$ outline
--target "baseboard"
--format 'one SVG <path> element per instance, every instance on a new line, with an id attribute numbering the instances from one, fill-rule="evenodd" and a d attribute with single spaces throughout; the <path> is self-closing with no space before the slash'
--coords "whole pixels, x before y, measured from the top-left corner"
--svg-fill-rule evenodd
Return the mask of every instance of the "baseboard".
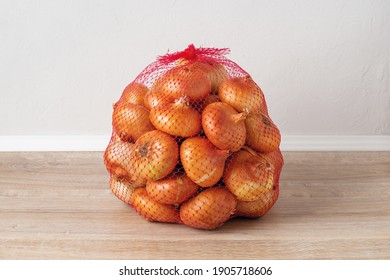
<path id="1" fill-rule="evenodd" d="M 46 136 L 0 136 L 0 151 L 71 151 L 103 151 L 106 147 L 110 139 L 110 135 L 76 135 L 72 136 L 68 135 L 48 135 Z"/>
<path id="2" fill-rule="evenodd" d="M 315 135 L 291 135 L 282 137 L 281 150 L 284 151 L 390 151 L 390 135 L 347 135 L 343 136 L 339 135 L 335 136 Z"/>
<path id="3" fill-rule="evenodd" d="M 285 135 L 282 140 L 281 147 L 281 151 L 390 151 L 390 135 L 375 135 L 371 136 L 361 135 L 333 136 Z M 110 135 L 60 136 L 52 136 L 0 136 L 0 151 L 65 151 L 103 151 L 106 147 L 110 138 Z"/>

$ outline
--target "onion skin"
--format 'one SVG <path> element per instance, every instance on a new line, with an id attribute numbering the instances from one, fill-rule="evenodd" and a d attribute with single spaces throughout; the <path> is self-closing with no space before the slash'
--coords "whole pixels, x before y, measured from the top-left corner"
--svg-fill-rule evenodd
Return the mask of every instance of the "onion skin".
<path id="1" fill-rule="evenodd" d="M 282 154 L 279 148 L 276 150 L 270 153 L 257 153 L 257 155 L 263 158 L 273 166 L 275 170 L 273 184 L 275 190 L 275 188 L 279 188 L 279 184 L 280 176 L 283 166 L 284 163 Z"/>
<path id="2" fill-rule="evenodd" d="M 168 98 L 177 99 L 181 97 L 185 96 L 189 97 L 191 101 L 199 101 L 203 99 L 210 93 L 211 89 L 211 83 L 206 73 L 199 69 L 194 68 L 190 68 L 186 66 L 179 66 L 181 67 L 176 67 L 168 71 L 162 76 L 157 80 L 153 88 L 161 93 Z"/>
<path id="3" fill-rule="evenodd" d="M 258 153 L 256 154 L 260 156 L 267 160 L 270 164 L 274 166 L 275 170 L 276 171 L 280 172 L 282 169 L 284 163 L 282 154 L 280 150 L 281 149 L 277 149 L 272 152 L 268 153 Z M 248 150 L 248 149 L 246 146 L 245 148 Z"/>
<path id="4" fill-rule="evenodd" d="M 221 64 L 216 63 L 210 60 L 206 61 L 190 61 L 183 59 L 177 64 L 180 65 L 185 65 L 189 67 L 195 69 L 199 69 L 206 73 L 211 83 L 211 92 L 213 93 L 217 93 L 220 85 L 223 81 L 229 78 L 229 75 L 226 70 L 224 66 Z"/>
<path id="5" fill-rule="evenodd" d="M 135 173 L 147 180 L 158 180 L 163 178 L 172 172 L 176 165 L 178 160 L 178 144 L 172 137 L 165 133 L 158 130 L 153 130 L 142 135 L 136 142 L 129 158 L 130 162 L 133 164 Z"/>
<path id="6" fill-rule="evenodd" d="M 225 68 L 222 64 L 215 63 L 213 62 L 209 62 L 211 65 L 213 69 L 213 73 L 212 71 L 209 75 L 211 82 L 212 87 L 211 90 L 213 93 L 217 93 L 219 88 L 223 81 L 228 79 L 230 77 Z"/>
<path id="7" fill-rule="evenodd" d="M 181 144 L 180 151 L 180 156 L 182 165 L 188 177 L 199 186 L 204 187 L 210 187 L 216 184 L 220 179 L 222 177 L 226 159 L 229 157 L 230 153 L 228 150 L 218 150 L 206 137 L 192 137 L 187 139 Z"/>
<path id="8" fill-rule="evenodd" d="M 188 199 L 196 193 L 199 187 L 193 182 L 185 175 L 179 175 L 177 176 L 172 176 L 156 181 L 149 180 L 146 185 L 146 189 L 150 197 L 154 200 L 160 203 L 173 205 L 176 204 L 180 204 Z"/>
<path id="9" fill-rule="evenodd" d="M 208 105 L 204 110 L 202 114 L 202 126 L 205 133 L 210 142 L 220 149 L 225 150 L 230 150 L 234 152 L 240 150 L 244 146 L 246 138 L 246 130 L 244 120 L 247 114 L 247 112 L 239 113 L 231 106 L 222 102 L 215 102 Z"/>
<path id="10" fill-rule="evenodd" d="M 163 104 L 163 105 L 155 107 L 151 109 L 149 118 L 152 124 L 158 129 L 169 134 L 174 136 L 185 137 L 189 137 L 193 136 L 197 134 L 201 131 L 201 115 L 195 109 L 190 106 L 188 98 L 183 97 L 171 103 Z"/>
<path id="11" fill-rule="evenodd" d="M 145 186 L 145 182 L 140 184 L 136 182 L 132 182 L 127 180 L 123 178 L 119 178 L 111 175 L 110 180 L 110 188 L 113 194 L 118 198 L 124 202 L 130 205 L 131 205 L 131 196 L 135 189 L 141 187 Z"/>
<path id="12" fill-rule="evenodd" d="M 281 135 L 279 130 L 270 118 L 260 112 L 249 114 L 245 120 L 245 124 L 247 132 L 247 136 L 246 141 L 247 145 L 259 152 L 267 153 L 272 152 L 278 149 L 280 145 L 281 139 Z"/>
<path id="13" fill-rule="evenodd" d="M 132 104 L 143 105 L 144 103 L 144 98 L 149 89 L 144 85 L 142 84 L 133 82 L 128 85 L 124 90 L 121 96 L 120 101 L 124 103 L 128 103 Z"/>
<path id="14" fill-rule="evenodd" d="M 116 134 L 124 141 L 130 141 L 134 142 L 141 136 L 147 132 L 155 129 L 149 120 L 149 111 L 144 106 L 140 105 L 132 104 L 128 103 L 124 103 L 120 101 L 114 105 L 114 109 L 113 113 L 112 122 L 113 128 Z"/>
<path id="15" fill-rule="evenodd" d="M 113 131 L 110 142 L 117 142 L 122 141 L 118 135 Z"/>
<path id="16" fill-rule="evenodd" d="M 128 176 L 128 171 L 131 170 L 131 165 L 128 159 L 128 155 L 129 156 L 134 144 L 128 142 L 119 141 L 113 142 L 108 145 L 104 153 L 104 161 L 107 171 L 112 175 L 118 177 L 123 178 Z"/>
<path id="17" fill-rule="evenodd" d="M 135 188 L 146 185 L 146 180 L 134 173 L 134 168 L 132 164 L 129 159 L 129 157 L 134 147 L 134 144 L 128 142 L 118 141 L 116 142 L 111 142 L 106 149 L 104 155 L 104 161 L 106 168 L 111 175 L 111 179 L 115 178 L 118 180 L 125 181 L 130 186 Z"/>
<path id="18" fill-rule="evenodd" d="M 264 216 L 274 205 L 278 198 L 279 194 L 279 188 L 275 188 L 277 189 L 272 189 L 267 192 L 263 193 L 257 200 L 253 201 L 238 201 L 236 209 L 236 215 L 251 218 L 258 218 Z"/>
<path id="19" fill-rule="evenodd" d="M 226 103 L 230 105 L 239 112 L 244 112 L 245 109 L 250 112 L 255 111 L 260 111 L 267 114 L 267 108 L 265 98 L 263 93 L 259 86 L 256 84 L 250 76 L 241 77 L 231 78 L 223 81 L 220 86 L 218 92 L 219 97 L 221 101 Z"/>
<path id="20" fill-rule="evenodd" d="M 164 104 L 173 102 L 175 100 L 174 98 L 165 96 L 163 92 L 159 91 L 157 87 L 156 86 L 152 86 L 152 87 L 146 94 L 144 98 L 144 105 L 147 109 L 151 110 L 152 108 L 160 106 Z"/>
<path id="21" fill-rule="evenodd" d="M 180 221 L 179 213 L 177 209 L 171 206 L 162 204 L 157 202 L 150 198 L 145 188 L 139 188 L 133 191 L 131 198 L 130 203 L 139 214 L 144 218 L 149 221 L 153 222 L 157 222 L 176 223 Z"/>
<path id="22" fill-rule="evenodd" d="M 194 106 L 197 111 L 202 112 L 203 112 L 206 107 L 210 104 L 216 102 L 220 102 L 220 100 L 217 94 L 210 93 L 202 102 L 199 102 L 195 104 L 197 106 Z"/>
<path id="23" fill-rule="evenodd" d="M 223 180 L 227 188 L 241 201 L 254 201 L 260 198 L 265 193 L 273 188 L 274 178 L 274 167 L 263 158 L 257 155 L 253 155 L 247 151 L 243 149 L 234 154 L 228 163 L 223 175 Z"/>
<path id="24" fill-rule="evenodd" d="M 234 214 L 237 203 L 236 198 L 227 189 L 220 187 L 206 189 L 190 200 L 182 204 L 180 210 L 180 216 L 182 223 L 188 226 L 200 229 L 212 230 L 219 227 L 224 223 Z"/>

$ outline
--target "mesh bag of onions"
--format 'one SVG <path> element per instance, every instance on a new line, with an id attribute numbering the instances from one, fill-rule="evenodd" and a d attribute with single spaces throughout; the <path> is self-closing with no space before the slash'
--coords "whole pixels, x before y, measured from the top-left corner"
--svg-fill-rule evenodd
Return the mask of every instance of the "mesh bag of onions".
<path id="1" fill-rule="evenodd" d="M 110 188 L 117 198 L 128 204 L 146 220 L 157 222 L 180 223 L 190 227 L 202 229 L 215 229 L 234 217 L 258 218 L 266 214 L 274 206 L 279 194 L 279 177 L 284 162 L 279 148 L 281 137 L 279 130 L 270 118 L 263 92 L 247 72 L 226 57 L 230 49 L 197 48 L 190 44 L 184 51 L 163 55 L 148 66 L 125 88 L 120 98 L 113 106 L 112 124 L 113 128 L 112 135 L 104 154 L 104 162 L 110 174 Z"/>

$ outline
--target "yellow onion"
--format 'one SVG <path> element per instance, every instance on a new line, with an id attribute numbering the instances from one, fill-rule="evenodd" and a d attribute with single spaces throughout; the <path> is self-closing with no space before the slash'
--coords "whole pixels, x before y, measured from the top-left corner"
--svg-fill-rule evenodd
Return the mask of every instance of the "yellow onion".
<path id="1" fill-rule="evenodd" d="M 148 88 L 144 85 L 139 83 L 132 82 L 127 86 L 126 87 L 123 92 L 120 99 L 123 103 L 129 103 L 133 104 L 144 105 L 144 98 L 147 92 L 148 92 Z"/>
<path id="2" fill-rule="evenodd" d="M 182 165 L 188 177 L 197 184 L 202 187 L 210 187 L 217 183 L 222 176 L 226 160 L 229 156 L 230 152 L 227 150 L 218 150 L 206 137 L 192 137 L 187 139 L 181 144 L 180 151 L 180 156 Z"/>
<path id="3" fill-rule="evenodd" d="M 144 218 L 149 221 L 153 222 L 157 222 L 176 223 L 180 221 L 179 214 L 178 210 L 175 207 L 159 203 L 150 198 L 145 188 L 139 188 L 133 191 L 130 201 L 130 203 L 139 214 Z"/>
<path id="4" fill-rule="evenodd" d="M 106 149 L 104 153 L 104 161 L 107 171 L 112 175 L 122 178 L 127 176 L 130 169 L 131 171 L 131 165 L 128 158 L 132 149 L 134 144 L 127 142 L 120 141 L 116 141 L 109 144 Z"/>
<path id="5" fill-rule="evenodd" d="M 274 168 L 270 163 L 260 156 L 252 154 L 246 150 L 242 149 L 234 154 L 227 165 L 223 175 L 223 180 L 228 189 L 241 201 L 253 201 L 258 199 L 265 193 L 272 189 L 274 177 Z"/>
<path id="6" fill-rule="evenodd" d="M 280 149 L 275 150 L 272 152 L 268 153 L 256 153 L 256 152 L 252 150 L 252 152 L 246 145 L 245 148 L 246 149 L 253 154 L 256 154 L 262 157 L 266 160 L 272 165 L 274 166 L 275 170 L 280 172 L 281 168 L 282 169 L 284 161 L 283 162 L 283 157 L 281 152 Z"/>
<path id="7" fill-rule="evenodd" d="M 253 80 L 249 75 L 244 77 L 237 77 L 224 80 L 219 87 L 218 94 L 221 101 L 226 103 L 230 105 L 239 112 L 246 110 L 250 112 L 255 111 L 261 111 L 267 114 L 267 108 L 263 92 L 257 84 Z"/>
<path id="8" fill-rule="evenodd" d="M 135 173 L 139 175 L 139 176 L 148 180 L 158 180 L 163 178 L 172 172 L 176 165 L 178 160 L 178 144 L 172 137 L 165 133 L 158 130 L 153 130 L 142 135 L 135 143 L 129 158 L 129 160 L 134 167 Z"/>
<path id="9" fill-rule="evenodd" d="M 281 139 L 281 135 L 279 130 L 269 117 L 264 114 L 260 112 L 254 112 L 249 114 L 245 120 L 245 124 L 247 133 L 246 142 L 250 147 L 259 152 L 269 153 L 278 149 L 280 145 Z"/>
<path id="10" fill-rule="evenodd" d="M 215 102 L 208 105 L 204 110 L 202 114 L 202 123 L 203 129 L 207 137 L 217 148 L 225 150 L 238 151 L 245 144 L 246 132 L 244 121 L 247 114 L 247 112 L 239 113 L 231 106 L 222 102 Z"/>
<path id="11" fill-rule="evenodd" d="M 112 118 L 112 122 L 113 128 L 116 134 L 124 141 L 136 141 L 139 137 L 147 132 L 155 129 L 151 123 L 149 119 L 149 111 L 144 106 L 135 104 L 127 103 L 120 102 L 115 104 Z"/>
<path id="12" fill-rule="evenodd" d="M 221 83 L 225 80 L 229 78 L 229 75 L 223 65 L 216 62 L 210 60 L 204 61 L 190 61 L 183 59 L 178 62 L 178 65 L 185 65 L 189 67 L 190 68 L 199 69 L 206 73 L 210 80 L 211 84 L 211 92 L 216 93 L 218 92 L 218 89 Z"/>
<path id="13" fill-rule="evenodd" d="M 134 167 L 130 160 L 130 156 L 134 148 L 134 144 L 128 142 L 120 141 L 112 142 L 107 146 L 104 155 L 104 162 L 107 169 L 110 174 L 115 177 L 120 179 L 124 179 L 128 182 L 135 187 L 144 186 L 146 185 L 146 180 L 134 173 Z"/>
<path id="14" fill-rule="evenodd" d="M 141 187 L 145 186 L 145 179 L 143 183 L 139 182 L 130 181 L 126 179 L 113 176 L 111 176 L 110 179 L 110 186 L 111 190 L 115 196 L 124 202 L 128 204 L 130 204 L 131 196 L 135 189 Z"/>
<path id="15" fill-rule="evenodd" d="M 158 90 L 157 88 L 152 86 L 152 87 L 146 94 L 144 98 L 144 105 L 147 109 L 151 110 L 152 108 L 160 106 L 164 104 L 172 102 L 175 100 L 174 98 L 165 96 L 163 92 Z"/>
<path id="16" fill-rule="evenodd" d="M 187 176 L 182 174 L 183 175 L 176 175 L 167 177 L 157 181 L 149 180 L 146 185 L 146 189 L 150 197 L 156 201 L 163 204 L 180 204 L 184 201 L 188 199 L 196 193 L 198 189 L 198 185 L 191 181 Z"/>
<path id="17" fill-rule="evenodd" d="M 153 107 L 150 112 L 150 120 L 153 125 L 158 129 L 171 135 L 183 137 L 188 137 L 193 136 L 199 133 L 201 129 L 201 116 L 198 111 L 192 108 L 187 97 L 181 97 L 173 102 L 164 104 L 160 106 Z"/>
<path id="18" fill-rule="evenodd" d="M 237 202 L 235 197 L 229 191 L 222 187 L 216 187 L 214 188 L 210 188 L 203 191 L 193 198 L 188 201 L 183 203 L 180 208 L 180 217 L 183 224 L 192 227 L 202 229 L 214 229 L 220 226 L 230 218 L 234 214 Z"/>
<path id="19" fill-rule="evenodd" d="M 195 104 L 194 108 L 199 112 L 203 112 L 204 109 L 210 104 L 215 102 L 219 102 L 220 100 L 217 94 L 210 93 L 205 99 L 200 102 L 195 103 Z"/>
<path id="20" fill-rule="evenodd" d="M 156 81 L 152 88 L 152 89 L 157 91 L 161 93 L 168 98 L 179 99 L 180 97 L 187 96 L 190 100 L 195 101 L 199 101 L 203 99 L 210 93 L 211 89 L 211 83 L 206 73 L 199 69 L 194 68 L 190 68 L 186 66 L 182 66 L 180 67 L 176 67 L 168 71 Z"/>
<path id="21" fill-rule="evenodd" d="M 258 218 L 266 214 L 273 206 L 278 198 L 279 192 L 279 188 L 273 188 L 268 191 L 262 194 L 257 200 L 253 201 L 238 201 L 237 204 L 236 215 L 251 218 Z"/>

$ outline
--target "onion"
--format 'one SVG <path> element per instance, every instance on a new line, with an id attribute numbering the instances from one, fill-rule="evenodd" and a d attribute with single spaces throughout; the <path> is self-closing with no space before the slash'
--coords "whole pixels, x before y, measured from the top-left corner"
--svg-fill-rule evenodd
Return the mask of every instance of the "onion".
<path id="1" fill-rule="evenodd" d="M 182 66 L 180 67 L 176 67 L 168 71 L 156 81 L 155 85 L 153 86 L 154 90 L 158 91 L 168 98 L 178 99 L 181 97 L 185 96 L 189 97 L 191 101 L 199 101 L 203 99 L 210 93 L 211 89 L 211 83 L 206 73 L 199 69 L 194 68 L 190 68 L 186 66 Z"/>
<path id="2" fill-rule="evenodd" d="M 202 123 L 203 129 L 207 137 L 217 148 L 225 150 L 238 151 L 245 144 L 246 132 L 244 121 L 247 114 L 247 112 L 239 113 L 231 106 L 222 102 L 214 102 L 205 108 L 202 114 Z"/>
<path id="3" fill-rule="evenodd" d="M 272 189 L 274 176 L 274 167 L 263 158 L 257 155 L 254 155 L 245 150 L 241 150 L 233 155 L 225 170 L 223 176 L 223 180 L 229 190 L 241 201 L 253 201 L 258 199 L 265 193 Z"/>
<path id="4" fill-rule="evenodd" d="M 243 77 L 239 77 L 227 79 L 222 82 L 219 88 L 218 93 L 220 100 L 230 105 L 234 108 L 239 112 L 243 112 L 245 109 L 250 112 L 255 111 L 261 111 L 267 114 L 267 108 L 264 95 L 262 91 L 258 85 L 254 82 L 250 76 Z"/>
<path id="5" fill-rule="evenodd" d="M 198 111 L 201 112 L 210 104 L 215 102 L 219 102 L 220 100 L 217 94 L 214 94 L 212 93 L 208 95 L 203 101 L 195 103 L 195 104 L 194 108 Z"/>
<path id="6" fill-rule="evenodd" d="M 211 92 L 216 93 L 218 92 L 218 89 L 221 83 L 225 80 L 229 78 L 229 75 L 223 65 L 210 60 L 204 61 L 196 61 L 192 62 L 192 63 L 186 60 L 182 60 L 179 64 L 180 65 L 187 65 L 191 70 L 191 68 L 195 69 L 199 69 L 206 73 L 210 80 L 211 84 Z"/>
<path id="7" fill-rule="evenodd" d="M 133 104 L 127 103 L 119 102 L 115 104 L 112 118 L 112 122 L 113 128 L 116 134 L 124 141 L 136 141 L 139 137 L 147 132 L 155 129 L 149 120 L 149 111 L 144 106 L 140 105 Z"/>
<path id="8" fill-rule="evenodd" d="M 163 92 L 160 91 L 152 86 L 152 87 L 146 94 L 144 98 L 144 106 L 148 109 L 150 110 L 155 107 L 168 103 L 172 102 L 175 100 L 174 98 L 165 96 Z"/>
<path id="9" fill-rule="evenodd" d="M 139 214 L 144 218 L 149 221 L 154 222 L 159 222 L 176 223 L 180 221 L 179 214 L 178 210 L 171 206 L 162 204 L 157 202 L 150 198 L 145 188 L 139 188 L 133 191 L 131 198 L 130 203 Z"/>
<path id="10" fill-rule="evenodd" d="M 276 126 L 265 114 L 259 113 L 252 113 L 247 116 L 245 123 L 247 134 L 246 142 L 249 146 L 257 151 L 266 153 L 274 151 L 278 149 L 281 141 L 281 135 L 278 128 Z"/>
<path id="11" fill-rule="evenodd" d="M 212 92 L 217 93 L 220 86 L 223 81 L 228 79 L 229 78 L 229 74 L 227 72 L 225 68 L 222 64 L 220 64 L 213 62 L 209 62 L 213 69 L 213 70 L 209 75 L 211 82 L 212 88 Z"/>
<path id="12" fill-rule="evenodd" d="M 113 131 L 111 138 L 110 142 L 111 141 L 112 142 L 116 142 L 121 141 L 120 137 Z"/>
<path id="13" fill-rule="evenodd" d="M 129 181 L 123 178 L 119 178 L 111 175 L 110 180 L 110 187 L 115 196 L 124 202 L 128 204 L 130 204 L 131 195 L 135 189 L 140 187 L 145 186 L 145 180 L 143 184 L 139 184 L 136 182 Z"/>
<path id="14" fill-rule="evenodd" d="M 191 107 L 189 101 L 188 97 L 182 97 L 173 102 L 169 103 L 156 107 L 152 108 L 150 112 L 150 120 L 153 125 L 158 129 L 169 134 L 176 136 L 184 137 L 188 137 L 193 136 L 199 133 L 201 129 L 201 116 L 198 111 Z"/>
<path id="15" fill-rule="evenodd" d="M 181 144 L 180 153 L 181 162 L 188 177 L 197 184 L 202 187 L 208 187 L 212 186 L 218 182 L 222 176 L 226 160 L 230 153 L 228 150 L 218 150 L 207 138 L 201 137 L 191 137 L 193 138 L 188 138 Z"/>
<path id="16" fill-rule="evenodd" d="M 145 85 L 138 83 L 133 82 L 128 85 L 124 90 L 121 96 L 120 101 L 124 101 L 122 102 L 127 103 L 142 105 L 144 104 L 144 98 L 147 92 L 148 92 L 148 88 Z"/>
<path id="17" fill-rule="evenodd" d="M 129 160 L 133 165 L 136 173 L 141 177 L 150 180 L 158 180 L 163 178 L 173 171 L 178 161 L 178 144 L 172 137 L 165 133 L 158 130 L 153 130 L 142 135 L 136 142 L 132 150 Z"/>
<path id="18" fill-rule="evenodd" d="M 184 201 L 188 199 L 197 192 L 198 186 L 193 182 L 185 175 L 175 175 L 156 181 L 149 180 L 146 185 L 146 189 L 150 197 L 156 201 L 163 204 L 180 204 Z"/>
<path id="19" fill-rule="evenodd" d="M 134 144 L 127 142 L 120 141 L 116 141 L 109 144 L 106 149 L 104 155 L 104 161 L 106 168 L 111 175 L 122 178 L 127 176 L 130 169 L 131 171 L 131 166 L 127 156 L 129 156 Z"/>
<path id="20" fill-rule="evenodd" d="M 202 229 L 214 229 L 220 226 L 230 218 L 235 211 L 237 202 L 235 197 L 227 190 L 221 187 L 216 187 L 214 188 L 206 189 L 190 200 L 182 204 L 180 210 L 180 217 L 183 224 L 192 227 Z"/>
<path id="21" fill-rule="evenodd" d="M 257 153 L 257 154 L 265 159 L 271 164 L 274 166 L 275 170 L 276 171 L 280 172 L 283 166 L 284 160 L 283 162 L 283 157 L 281 152 L 280 149 L 277 149 L 272 152 L 268 153 Z M 245 149 L 247 149 L 249 151 L 248 147 L 245 147 Z M 253 150 L 252 153 L 255 153 Z"/>
<path id="22" fill-rule="evenodd" d="M 145 186 L 147 181 L 134 173 L 134 167 L 129 159 L 130 156 L 134 148 L 134 144 L 128 142 L 118 141 L 109 144 L 105 151 L 104 156 L 104 162 L 107 169 L 110 174 L 115 177 L 119 179 L 124 179 L 130 184 L 135 187 Z"/>
<path id="23" fill-rule="evenodd" d="M 279 188 L 275 188 L 277 189 L 272 189 L 267 192 L 263 193 L 257 200 L 253 201 L 238 201 L 237 203 L 236 216 L 242 216 L 252 218 L 257 218 L 262 216 L 266 214 L 273 206 L 278 198 L 279 192 Z"/>

